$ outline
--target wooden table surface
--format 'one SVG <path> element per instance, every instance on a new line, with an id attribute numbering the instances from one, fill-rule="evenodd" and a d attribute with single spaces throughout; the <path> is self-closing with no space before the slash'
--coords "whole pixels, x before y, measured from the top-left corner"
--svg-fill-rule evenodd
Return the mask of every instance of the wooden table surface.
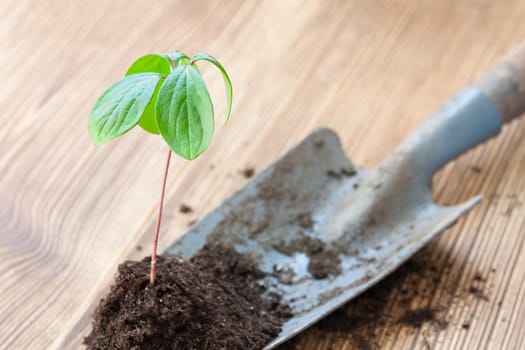
<path id="1" fill-rule="evenodd" d="M 246 167 L 262 170 L 318 126 L 336 129 L 356 165 L 374 167 L 453 93 L 470 82 L 514 44 L 525 38 L 525 2 L 521 0 L 495 1 L 488 0 L 296 1 L 57 1 L 2 0 L 0 8 L 0 216 L 0 349 L 78 348 L 91 310 L 111 279 L 118 263 L 127 257 L 148 255 L 166 147 L 160 139 L 137 130 L 98 149 L 90 141 L 86 126 L 88 113 L 97 96 L 111 83 L 119 78 L 134 59 L 147 52 L 177 49 L 190 53 L 206 51 L 220 58 L 231 74 L 235 91 L 231 124 L 217 130 L 210 150 L 195 162 L 174 159 L 168 184 L 166 213 L 159 247 L 163 248 L 184 232 L 190 222 L 202 217 L 247 181 L 239 172 Z M 421 293 L 410 301 L 410 307 L 431 306 L 441 310 L 449 326 L 438 328 L 425 324 L 418 330 L 387 323 L 377 341 L 382 348 L 491 349 L 524 349 L 525 343 L 525 120 L 507 124 L 499 136 L 447 165 L 434 179 L 434 196 L 440 204 L 455 204 L 483 192 L 487 199 L 425 249 L 436 265 L 448 267 L 428 293 Z M 345 331 L 324 330 L 318 327 L 299 336 L 299 349 L 350 349 L 356 345 Z M 217 104 L 217 116 L 224 112 L 222 79 L 212 69 L 203 70 Z M 468 294 L 463 298 L 446 298 L 443 291 L 469 289 L 476 274 L 482 274 L 484 299 Z M 177 209 L 182 202 L 192 206 L 194 213 L 183 215 Z M 395 292 L 387 307 L 396 309 Z"/>

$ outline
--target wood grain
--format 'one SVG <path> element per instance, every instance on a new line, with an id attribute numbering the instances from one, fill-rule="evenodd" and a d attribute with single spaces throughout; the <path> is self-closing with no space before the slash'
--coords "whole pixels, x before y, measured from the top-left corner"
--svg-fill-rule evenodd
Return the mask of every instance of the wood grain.
<path id="1" fill-rule="evenodd" d="M 175 48 L 189 53 L 204 50 L 218 57 L 231 73 L 235 89 L 233 116 L 229 127 L 218 129 L 210 151 L 193 163 L 174 158 L 168 185 L 166 214 L 159 244 L 161 248 L 183 233 L 189 222 L 203 216 L 247 181 L 238 172 L 248 165 L 261 170 L 318 126 L 335 128 L 356 165 L 374 166 L 449 96 L 468 83 L 506 51 L 525 37 L 525 4 L 522 0 L 492 1 L 324 0 L 250 1 L 48 1 L 8 0 L 0 1 L 0 75 L 2 79 L 0 98 L 0 271 L 0 349 L 78 348 L 92 306 L 108 285 L 119 261 L 148 254 L 165 150 L 161 140 L 138 131 L 98 149 L 93 146 L 86 131 L 87 114 L 94 100 L 109 84 L 121 76 L 133 58 L 150 51 L 163 51 Z M 506 126 L 500 135 L 445 167 L 434 179 L 435 197 L 440 204 L 455 204 L 482 192 L 488 199 L 431 244 L 429 252 L 438 264 L 452 264 L 432 292 L 413 299 L 412 307 L 427 305 L 444 308 L 449 326 L 441 331 L 425 325 L 415 332 L 395 324 L 387 324 L 379 342 L 384 349 L 480 349 L 525 349 L 525 259 L 525 122 L 521 119 Z M 301 349 L 351 349 L 347 334 L 313 329 L 302 334 L 298 341 Z M 468 289 L 476 272 L 487 276 L 487 301 L 470 298 L 458 301 L 442 292 L 448 288 Z M 217 103 L 217 116 L 224 112 L 221 78 L 211 70 L 203 70 Z M 178 214 L 177 208 L 183 202 L 196 209 L 191 215 Z M 472 324 L 468 332 L 460 327 L 466 319 Z M 386 307 L 396 310 L 396 294 Z"/>

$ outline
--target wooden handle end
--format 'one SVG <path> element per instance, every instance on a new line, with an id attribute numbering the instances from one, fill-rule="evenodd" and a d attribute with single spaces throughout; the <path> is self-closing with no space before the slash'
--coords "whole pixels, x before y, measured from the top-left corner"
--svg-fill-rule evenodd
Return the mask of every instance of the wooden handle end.
<path id="1" fill-rule="evenodd" d="M 474 85 L 479 88 L 489 97 L 494 101 L 503 118 L 504 122 L 508 122 L 513 119 L 519 116 L 525 112 L 525 44 L 522 44 L 505 57 L 489 71 L 482 76 Z"/>

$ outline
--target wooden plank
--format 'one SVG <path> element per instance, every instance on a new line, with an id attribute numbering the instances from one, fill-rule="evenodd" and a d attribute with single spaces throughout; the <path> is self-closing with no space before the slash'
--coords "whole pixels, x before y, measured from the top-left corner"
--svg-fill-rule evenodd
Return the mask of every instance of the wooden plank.
<path id="1" fill-rule="evenodd" d="M 86 118 L 93 101 L 106 86 L 122 75 L 130 61 L 144 52 L 176 48 L 191 53 L 202 49 L 219 57 L 231 73 L 235 89 L 235 104 L 230 126 L 217 130 L 212 149 L 195 163 L 174 159 L 168 187 L 168 201 L 160 246 L 165 247 L 185 230 L 189 222 L 203 216 L 247 181 L 238 172 L 247 165 L 261 170 L 319 125 L 331 127 L 339 133 L 344 146 L 357 165 L 374 166 L 457 89 L 463 87 L 507 49 L 525 37 L 525 2 L 509 0 L 504 5 L 489 1 L 297 1 L 207 1 L 110 2 L 5 0 L 0 5 L 4 17 L 0 24 L 0 73 L 2 77 L 0 145 L 0 272 L 0 349 L 78 347 L 91 307 L 108 284 L 119 260 L 148 253 L 165 147 L 159 139 L 136 132 L 96 150 L 86 133 Z M 428 290 L 410 301 L 410 308 L 425 306 L 439 308 L 449 325 L 442 330 L 425 323 L 418 331 L 389 321 L 378 331 L 377 342 L 383 348 L 519 348 L 524 346 L 525 306 L 525 178 L 525 121 L 509 124 L 498 137 L 447 166 L 434 178 L 435 196 L 440 204 L 455 204 L 482 192 L 488 199 L 424 250 L 442 272 L 436 282 L 425 273 L 412 278 Z M 314 327 L 298 339 L 300 349 L 350 349 L 356 346 L 347 329 L 334 332 Z M 222 81 L 214 72 L 204 69 L 213 95 L 218 101 L 217 116 L 224 112 Z M 487 279 L 484 288 L 488 301 L 463 293 L 457 298 L 451 291 L 468 291 L 477 272 Z M 392 292 L 384 309 L 394 315 L 400 308 L 400 289 Z M 196 210 L 190 215 L 179 214 L 177 208 L 184 201 Z M 461 326 L 467 322 L 471 325 L 468 332 Z"/>

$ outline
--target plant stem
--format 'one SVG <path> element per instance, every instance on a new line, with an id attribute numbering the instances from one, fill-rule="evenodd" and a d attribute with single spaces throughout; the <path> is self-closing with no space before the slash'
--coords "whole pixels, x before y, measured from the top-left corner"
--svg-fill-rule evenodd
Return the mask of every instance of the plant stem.
<path id="1" fill-rule="evenodd" d="M 162 183 L 162 188 L 160 197 L 158 214 L 157 219 L 154 236 L 152 257 L 151 258 L 150 281 L 151 285 L 155 283 L 156 275 L 157 251 L 157 246 L 160 228 L 162 215 L 164 197 L 169 167 L 171 155 L 171 149 L 168 149 L 168 153 L 165 166 L 164 175 Z"/>

